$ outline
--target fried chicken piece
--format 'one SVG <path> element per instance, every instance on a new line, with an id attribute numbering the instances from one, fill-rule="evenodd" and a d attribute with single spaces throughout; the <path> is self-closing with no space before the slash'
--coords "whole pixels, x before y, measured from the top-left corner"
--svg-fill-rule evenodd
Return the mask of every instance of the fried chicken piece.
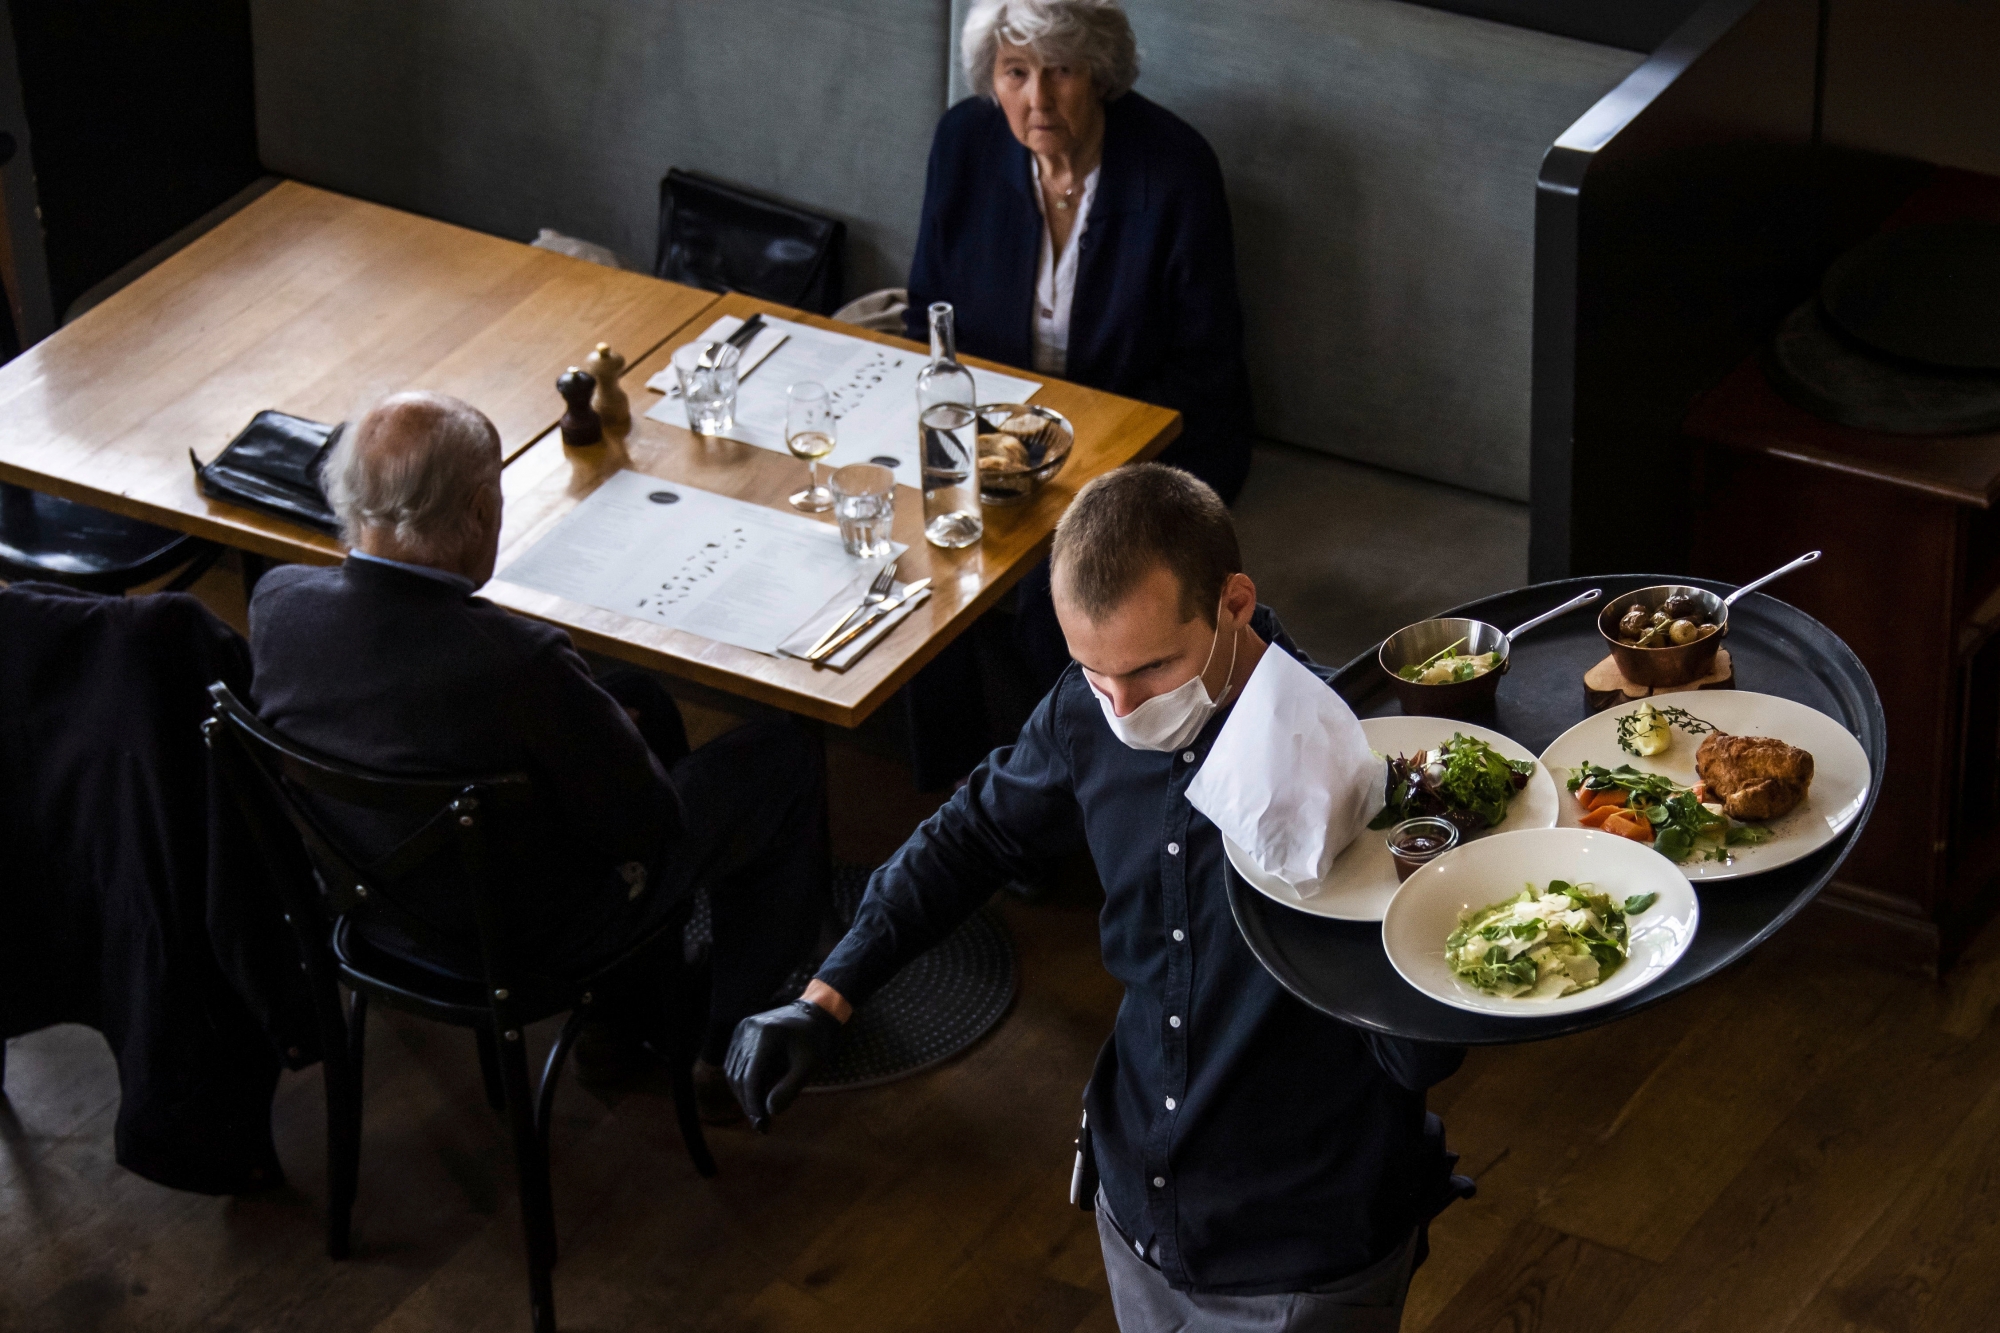
<path id="1" fill-rule="evenodd" d="M 1714 799 L 1722 801 L 1727 814 L 1734 819 L 1762 821 L 1778 818 L 1792 811 L 1805 797 L 1814 775 L 1813 755 L 1774 738 L 1730 735 L 1717 732 L 1706 737 L 1696 755 L 1696 770 Z"/>

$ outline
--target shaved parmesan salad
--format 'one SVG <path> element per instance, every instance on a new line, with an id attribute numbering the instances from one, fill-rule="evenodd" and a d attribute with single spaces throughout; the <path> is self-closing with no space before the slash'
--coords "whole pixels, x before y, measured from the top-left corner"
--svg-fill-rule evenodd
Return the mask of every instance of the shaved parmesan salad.
<path id="1" fill-rule="evenodd" d="M 1446 942 L 1446 959 L 1456 977 L 1480 990 L 1506 998 L 1553 999 L 1595 986 L 1610 976 L 1628 958 L 1627 918 L 1640 915 L 1654 904 L 1656 894 L 1630 896 L 1620 905 L 1590 885 L 1551 880 L 1544 891 L 1530 884 L 1516 897 L 1464 914 Z"/>

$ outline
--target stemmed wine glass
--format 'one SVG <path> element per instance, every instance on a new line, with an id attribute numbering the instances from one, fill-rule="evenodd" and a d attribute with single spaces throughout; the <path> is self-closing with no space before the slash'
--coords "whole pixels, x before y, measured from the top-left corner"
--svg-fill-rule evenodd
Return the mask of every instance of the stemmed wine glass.
<path id="1" fill-rule="evenodd" d="M 833 505 L 832 493 L 819 482 L 818 461 L 835 449 L 837 424 L 829 391 L 820 382 L 806 381 L 792 384 L 787 391 L 788 402 L 786 436 L 787 447 L 794 456 L 809 463 L 809 486 L 789 497 L 791 506 L 806 512 L 823 512 Z"/>

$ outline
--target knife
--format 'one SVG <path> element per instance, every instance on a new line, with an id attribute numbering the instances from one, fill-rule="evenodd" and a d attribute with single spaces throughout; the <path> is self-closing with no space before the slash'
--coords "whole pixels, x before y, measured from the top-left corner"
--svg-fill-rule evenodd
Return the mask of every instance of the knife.
<path id="1" fill-rule="evenodd" d="M 928 588 L 933 580 L 927 577 L 906 586 L 902 595 L 893 600 L 878 604 L 867 616 L 830 645 L 819 651 L 818 656 L 808 658 L 816 667 L 822 665 L 833 655 L 884 618 L 898 609 Z"/>
<path id="2" fill-rule="evenodd" d="M 754 314 L 724 340 L 729 345 L 737 347 L 740 352 L 745 351 L 764 326 L 763 316 L 760 312 Z"/>

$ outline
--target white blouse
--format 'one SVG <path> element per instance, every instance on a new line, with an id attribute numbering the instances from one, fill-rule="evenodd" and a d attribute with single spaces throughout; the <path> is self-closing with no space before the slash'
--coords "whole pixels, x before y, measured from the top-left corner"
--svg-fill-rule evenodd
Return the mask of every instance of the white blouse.
<path id="1" fill-rule="evenodd" d="M 1067 243 L 1060 255 L 1054 253 L 1052 229 L 1048 223 L 1038 159 L 1030 154 L 1036 204 L 1044 219 L 1036 284 L 1032 348 L 1034 369 L 1040 373 L 1059 376 L 1065 373 L 1071 311 L 1079 259 L 1080 243 L 1102 167 L 1094 168 L 1085 178 Z"/>

